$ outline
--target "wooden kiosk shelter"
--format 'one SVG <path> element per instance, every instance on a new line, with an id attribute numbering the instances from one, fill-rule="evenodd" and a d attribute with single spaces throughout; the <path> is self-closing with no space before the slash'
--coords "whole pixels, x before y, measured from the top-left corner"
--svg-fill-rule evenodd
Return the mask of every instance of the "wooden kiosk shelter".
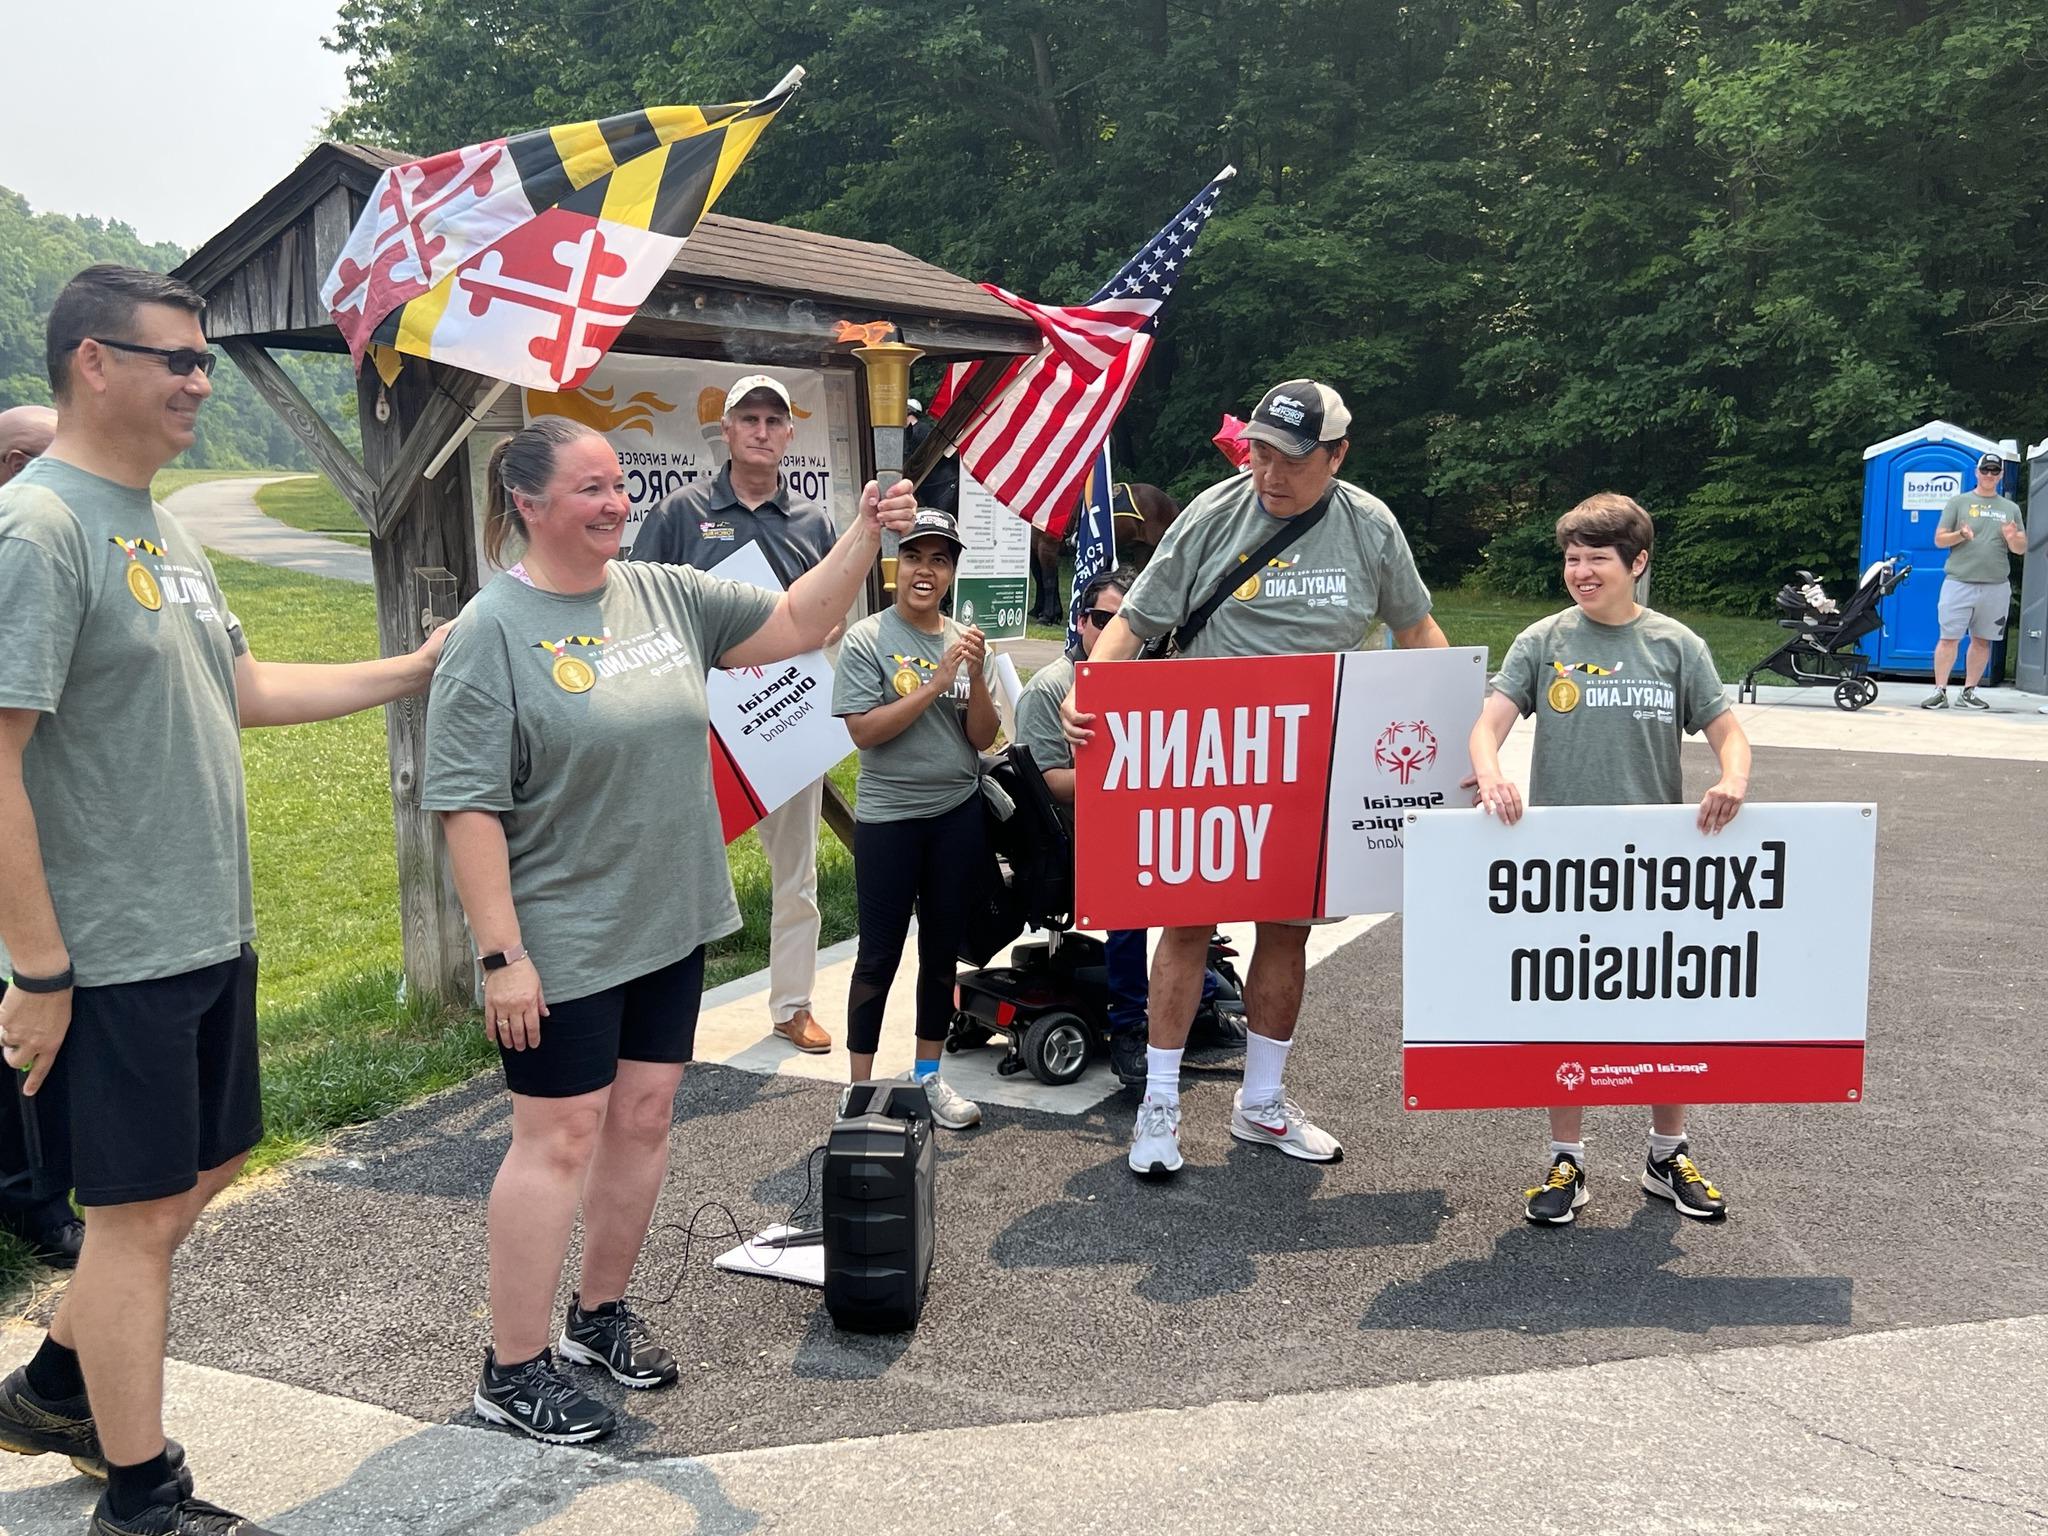
<path id="1" fill-rule="evenodd" d="M 519 425 L 516 391 L 487 418 L 481 409 L 498 381 L 411 356 L 389 389 L 367 364 L 359 375 L 360 460 L 333 432 L 271 356 L 276 349 L 346 353 L 342 338 L 319 301 L 320 288 L 384 171 L 413 157 L 359 145 L 323 141 L 295 170 L 190 257 L 175 273 L 206 297 L 205 333 L 231 358 L 355 510 L 369 532 L 382 652 L 391 656 L 418 646 L 428 612 L 444 619 L 478 590 L 480 574 L 467 436 L 476 427 L 511 429 Z M 850 373 L 857 362 L 836 336 L 837 322 L 890 321 L 903 340 L 936 360 L 1007 357 L 1034 351 L 1040 339 L 1031 323 L 972 283 L 891 247 L 712 214 L 707 215 L 611 350 L 613 354 L 669 356 Z M 419 806 L 424 757 L 424 700 L 407 700 L 386 709 L 406 977 L 411 991 L 466 1004 L 474 995 L 474 961 L 435 818 Z M 980 400 L 971 391 L 960 399 L 907 472 L 918 481 Z M 858 479 L 874 473 L 873 440 L 865 393 L 852 388 Z"/>

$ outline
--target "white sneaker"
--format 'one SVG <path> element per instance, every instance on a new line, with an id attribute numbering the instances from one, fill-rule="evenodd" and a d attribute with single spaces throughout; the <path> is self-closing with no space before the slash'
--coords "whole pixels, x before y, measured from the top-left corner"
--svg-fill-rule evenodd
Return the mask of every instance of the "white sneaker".
<path id="1" fill-rule="evenodd" d="M 941 1074 L 935 1073 L 922 1081 L 936 1124 L 955 1131 L 979 1124 L 983 1116 L 980 1107 L 947 1084 Z"/>
<path id="2" fill-rule="evenodd" d="M 1162 1177 L 1176 1172 L 1184 1165 L 1179 1144 L 1180 1104 L 1158 1101 L 1148 1096 L 1141 1103 L 1138 1110 L 1128 1162 L 1132 1172 L 1145 1177 Z"/>
<path id="3" fill-rule="evenodd" d="M 1293 1101 L 1281 1098 L 1262 1104 L 1244 1105 L 1241 1090 L 1234 1096 L 1230 1130 L 1232 1136 L 1249 1144 L 1274 1146 L 1287 1155 L 1302 1160 L 1319 1163 L 1340 1161 L 1343 1155 L 1341 1143 L 1313 1124 Z"/>

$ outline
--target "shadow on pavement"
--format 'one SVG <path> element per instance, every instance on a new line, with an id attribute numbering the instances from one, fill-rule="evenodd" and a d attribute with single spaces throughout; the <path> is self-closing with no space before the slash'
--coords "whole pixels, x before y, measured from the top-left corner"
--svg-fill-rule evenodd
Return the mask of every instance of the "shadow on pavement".
<path id="1" fill-rule="evenodd" d="M 1233 1148 L 1224 1167 L 1187 1167 L 1143 1201 L 1131 1198 L 1132 1176 L 1122 1156 L 1069 1178 L 1062 1199 L 1029 1211 L 997 1236 L 990 1255 L 1004 1270 L 1146 1265 L 1135 1291 L 1145 1300 L 1172 1305 L 1248 1289 L 1258 1279 L 1258 1255 L 1428 1244 L 1449 1212 L 1441 1190 L 1359 1194 L 1317 1199 L 1327 1168 L 1238 1147 Z M 1260 1198 L 1247 1200 L 1247 1163 L 1255 1162 Z"/>
<path id="2" fill-rule="evenodd" d="M 1846 1327 L 1852 1322 L 1853 1279 L 1839 1276 L 1758 1277 L 1680 1274 L 1663 1267 L 1687 1256 L 1675 1240 L 1684 1219 L 1659 1202 L 1647 1201 L 1622 1228 L 1518 1226 L 1497 1236 L 1490 1257 L 1451 1263 L 1407 1283 L 1392 1285 L 1377 1295 L 1360 1325 L 1361 1330 L 1418 1329 L 1463 1332 L 1503 1330 L 1552 1335 L 1575 1329 L 1658 1328 L 1700 1335 L 1717 1326 Z"/>

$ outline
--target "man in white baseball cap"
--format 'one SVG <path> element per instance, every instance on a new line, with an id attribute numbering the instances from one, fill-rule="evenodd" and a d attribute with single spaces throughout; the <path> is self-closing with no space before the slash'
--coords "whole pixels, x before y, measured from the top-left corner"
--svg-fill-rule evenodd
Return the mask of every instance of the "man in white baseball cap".
<path id="1" fill-rule="evenodd" d="M 731 457 L 716 476 L 685 485 L 649 516 L 630 549 L 630 559 L 689 565 L 707 571 L 747 544 L 757 544 L 785 589 L 828 554 L 839 535 L 829 511 L 783 484 L 780 469 L 794 437 L 793 407 L 788 387 L 770 374 L 749 374 L 728 389 L 721 427 Z M 762 819 L 756 829 L 773 874 L 769 1003 L 772 1031 L 800 1051 L 820 1055 L 831 1050 L 831 1037 L 812 1015 L 812 998 L 821 926 L 817 897 L 817 844 L 823 781 L 815 782 Z"/>

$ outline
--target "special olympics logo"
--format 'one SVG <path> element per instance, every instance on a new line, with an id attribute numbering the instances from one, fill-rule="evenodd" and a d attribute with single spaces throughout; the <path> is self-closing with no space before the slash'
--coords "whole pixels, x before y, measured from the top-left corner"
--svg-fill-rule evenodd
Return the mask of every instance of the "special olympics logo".
<path id="1" fill-rule="evenodd" d="M 1416 721 L 1391 723 L 1376 740 L 1373 759 L 1381 771 L 1394 774 L 1402 785 L 1409 785 L 1415 772 L 1433 765 L 1438 755 L 1438 740 L 1426 722 Z"/>
<path id="2" fill-rule="evenodd" d="M 1556 1081 L 1569 1092 L 1573 1092 L 1584 1083 L 1586 1076 L 1585 1070 L 1581 1063 L 1574 1061 L 1562 1063 L 1555 1073 Z"/>

